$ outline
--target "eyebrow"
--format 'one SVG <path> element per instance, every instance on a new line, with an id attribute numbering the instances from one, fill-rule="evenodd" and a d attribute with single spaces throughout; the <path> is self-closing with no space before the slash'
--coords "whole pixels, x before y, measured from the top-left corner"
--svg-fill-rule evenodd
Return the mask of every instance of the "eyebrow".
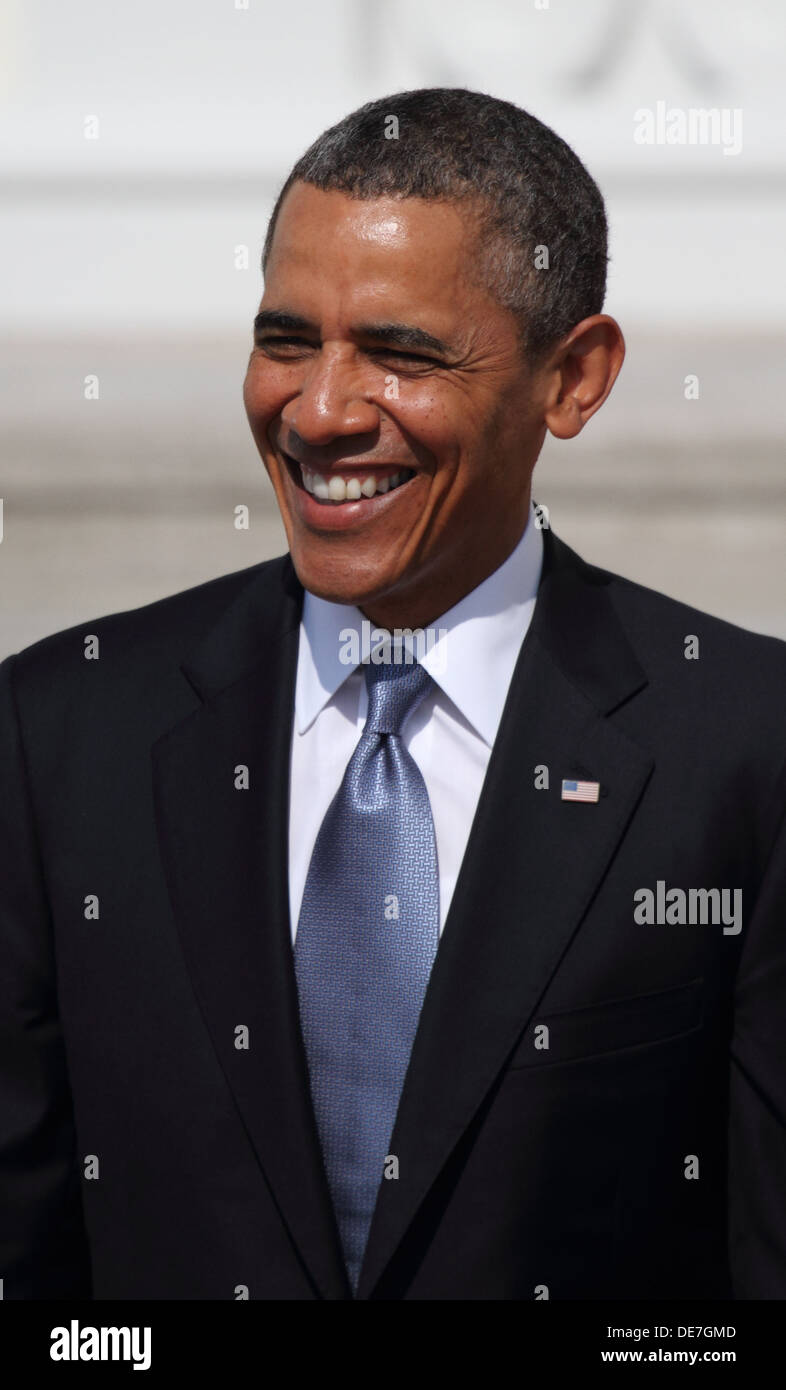
<path id="1" fill-rule="evenodd" d="M 450 348 L 441 340 L 416 325 L 385 321 L 360 323 L 352 330 L 355 336 L 374 339 L 398 347 L 419 349 L 444 356 L 450 356 Z M 255 316 L 254 331 L 258 333 L 267 329 L 276 329 L 293 332 L 317 332 L 315 325 L 300 316 L 281 310 L 266 310 Z"/>

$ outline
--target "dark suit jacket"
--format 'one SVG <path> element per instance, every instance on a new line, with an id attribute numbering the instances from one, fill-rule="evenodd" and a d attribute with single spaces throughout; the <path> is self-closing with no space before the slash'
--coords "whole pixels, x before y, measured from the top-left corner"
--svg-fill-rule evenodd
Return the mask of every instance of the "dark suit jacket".
<path id="1" fill-rule="evenodd" d="M 586 564 L 548 531 L 537 609 L 518 661 L 428 991 L 391 1143 L 401 1176 L 382 1182 L 358 1292 L 360 1299 L 531 1299 L 786 1298 L 786 833 L 784 829 L 784 643 L 747 633 Z M 313 1120 L 297 1013 L 287 894 L 288 766 L 301 591 L 287 557 L 44 640 L 2 665 L 0 1173 L 5 1297 L 213 1299 L 347 1299 L 349 1295 Z M 634 892 L 677 887 L 743 889 L 743 930 L 725 934 L 721 924 L 638 925 Z M 561 801 L 559 782 L 573 776 L 601 783 L 597 805 Z M 84 659 L 86 635 L 99 636 L 99 660 Z M 249 790 L 234 788 L 237 765 L 249 767 Z M 699 660 L 685 659 L 686 636 L 699 637 Z M 237 1026 L 249 1028 L 249 1048 L 235 1047 Z M 536 766 L 549 768 L 549 789 L 537 787 Z"/>

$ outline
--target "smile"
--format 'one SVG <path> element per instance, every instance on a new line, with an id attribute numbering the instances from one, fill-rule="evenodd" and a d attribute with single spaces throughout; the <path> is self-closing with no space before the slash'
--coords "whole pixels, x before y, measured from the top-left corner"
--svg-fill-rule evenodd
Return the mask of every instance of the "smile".
<path id="1" fill-rule="evenodd" d="M 315 501 L 327 507 L 339 506 L 348 502 L 357 502 L 384 495 L 405 485 L 416 475 L 414 470 L 405 468 L 382 475 L 365 472 L 361 469 L 340 474 L 323 475 L 300 464 L 289 456 L 285 455 L 290 472 Z"/>

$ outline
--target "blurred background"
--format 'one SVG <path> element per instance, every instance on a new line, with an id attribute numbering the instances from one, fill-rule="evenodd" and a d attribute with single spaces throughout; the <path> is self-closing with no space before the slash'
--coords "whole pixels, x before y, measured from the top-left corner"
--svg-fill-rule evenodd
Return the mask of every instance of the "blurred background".
<path id="1" fill-rule="evenodd" d="M 301 0 L 297 7 L 259 0 L 145 0 L 122 6 L 91 0 L 4 0 L 0 21 L 3 314 L 0 329 L 3 406 L 0 569 L 0 657 L 64 626 L 149 601 L 276 554 L 286 548 L 273 497 L 246 423 L 240 392 L 262 285 L 259 259 L 268 213 L 291 164 L 321 130 L 367 99 L 417 86 L 468 86 L 515 101 L 555 128 L 587 164 L 608 201 L 612 257 L 606 310 L 621 320 L 628 358 L 610 400 L 574 442 L 547 441 L 535 474 L 535 497 L 548 505 L 553 529 L 588 559 L 754 630 L 786 637 L 786 274 L 786 110 L 783 99 L 786 8 L 780 0 L 552 0 Z M 726 154 L 722 143 L 636 143 L 637 113 L 657 106 L 740 111 L 742 148 Z M 237 504 L 251 508 L 248 531 L 233 527 Z"/>

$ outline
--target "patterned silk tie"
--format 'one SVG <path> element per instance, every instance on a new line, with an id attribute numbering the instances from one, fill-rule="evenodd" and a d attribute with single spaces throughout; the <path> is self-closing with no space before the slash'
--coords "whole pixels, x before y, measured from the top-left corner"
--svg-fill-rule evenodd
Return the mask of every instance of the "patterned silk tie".
<path id="1" fill-rule="evenodd" d="M 431 808 L 423 777 L 400 737 L 401 726 L 425 695 L 432 679 L 419 663 L 387 663 L 365 667 L 369 706 L 365 727 L 318 834 L 308 872 L 296 937 L 294 955 L 301 1021 L 317 1125 L 350 1280 L 355 1290 L 403 1084 L 439 937 L 439 879 Z"/>

